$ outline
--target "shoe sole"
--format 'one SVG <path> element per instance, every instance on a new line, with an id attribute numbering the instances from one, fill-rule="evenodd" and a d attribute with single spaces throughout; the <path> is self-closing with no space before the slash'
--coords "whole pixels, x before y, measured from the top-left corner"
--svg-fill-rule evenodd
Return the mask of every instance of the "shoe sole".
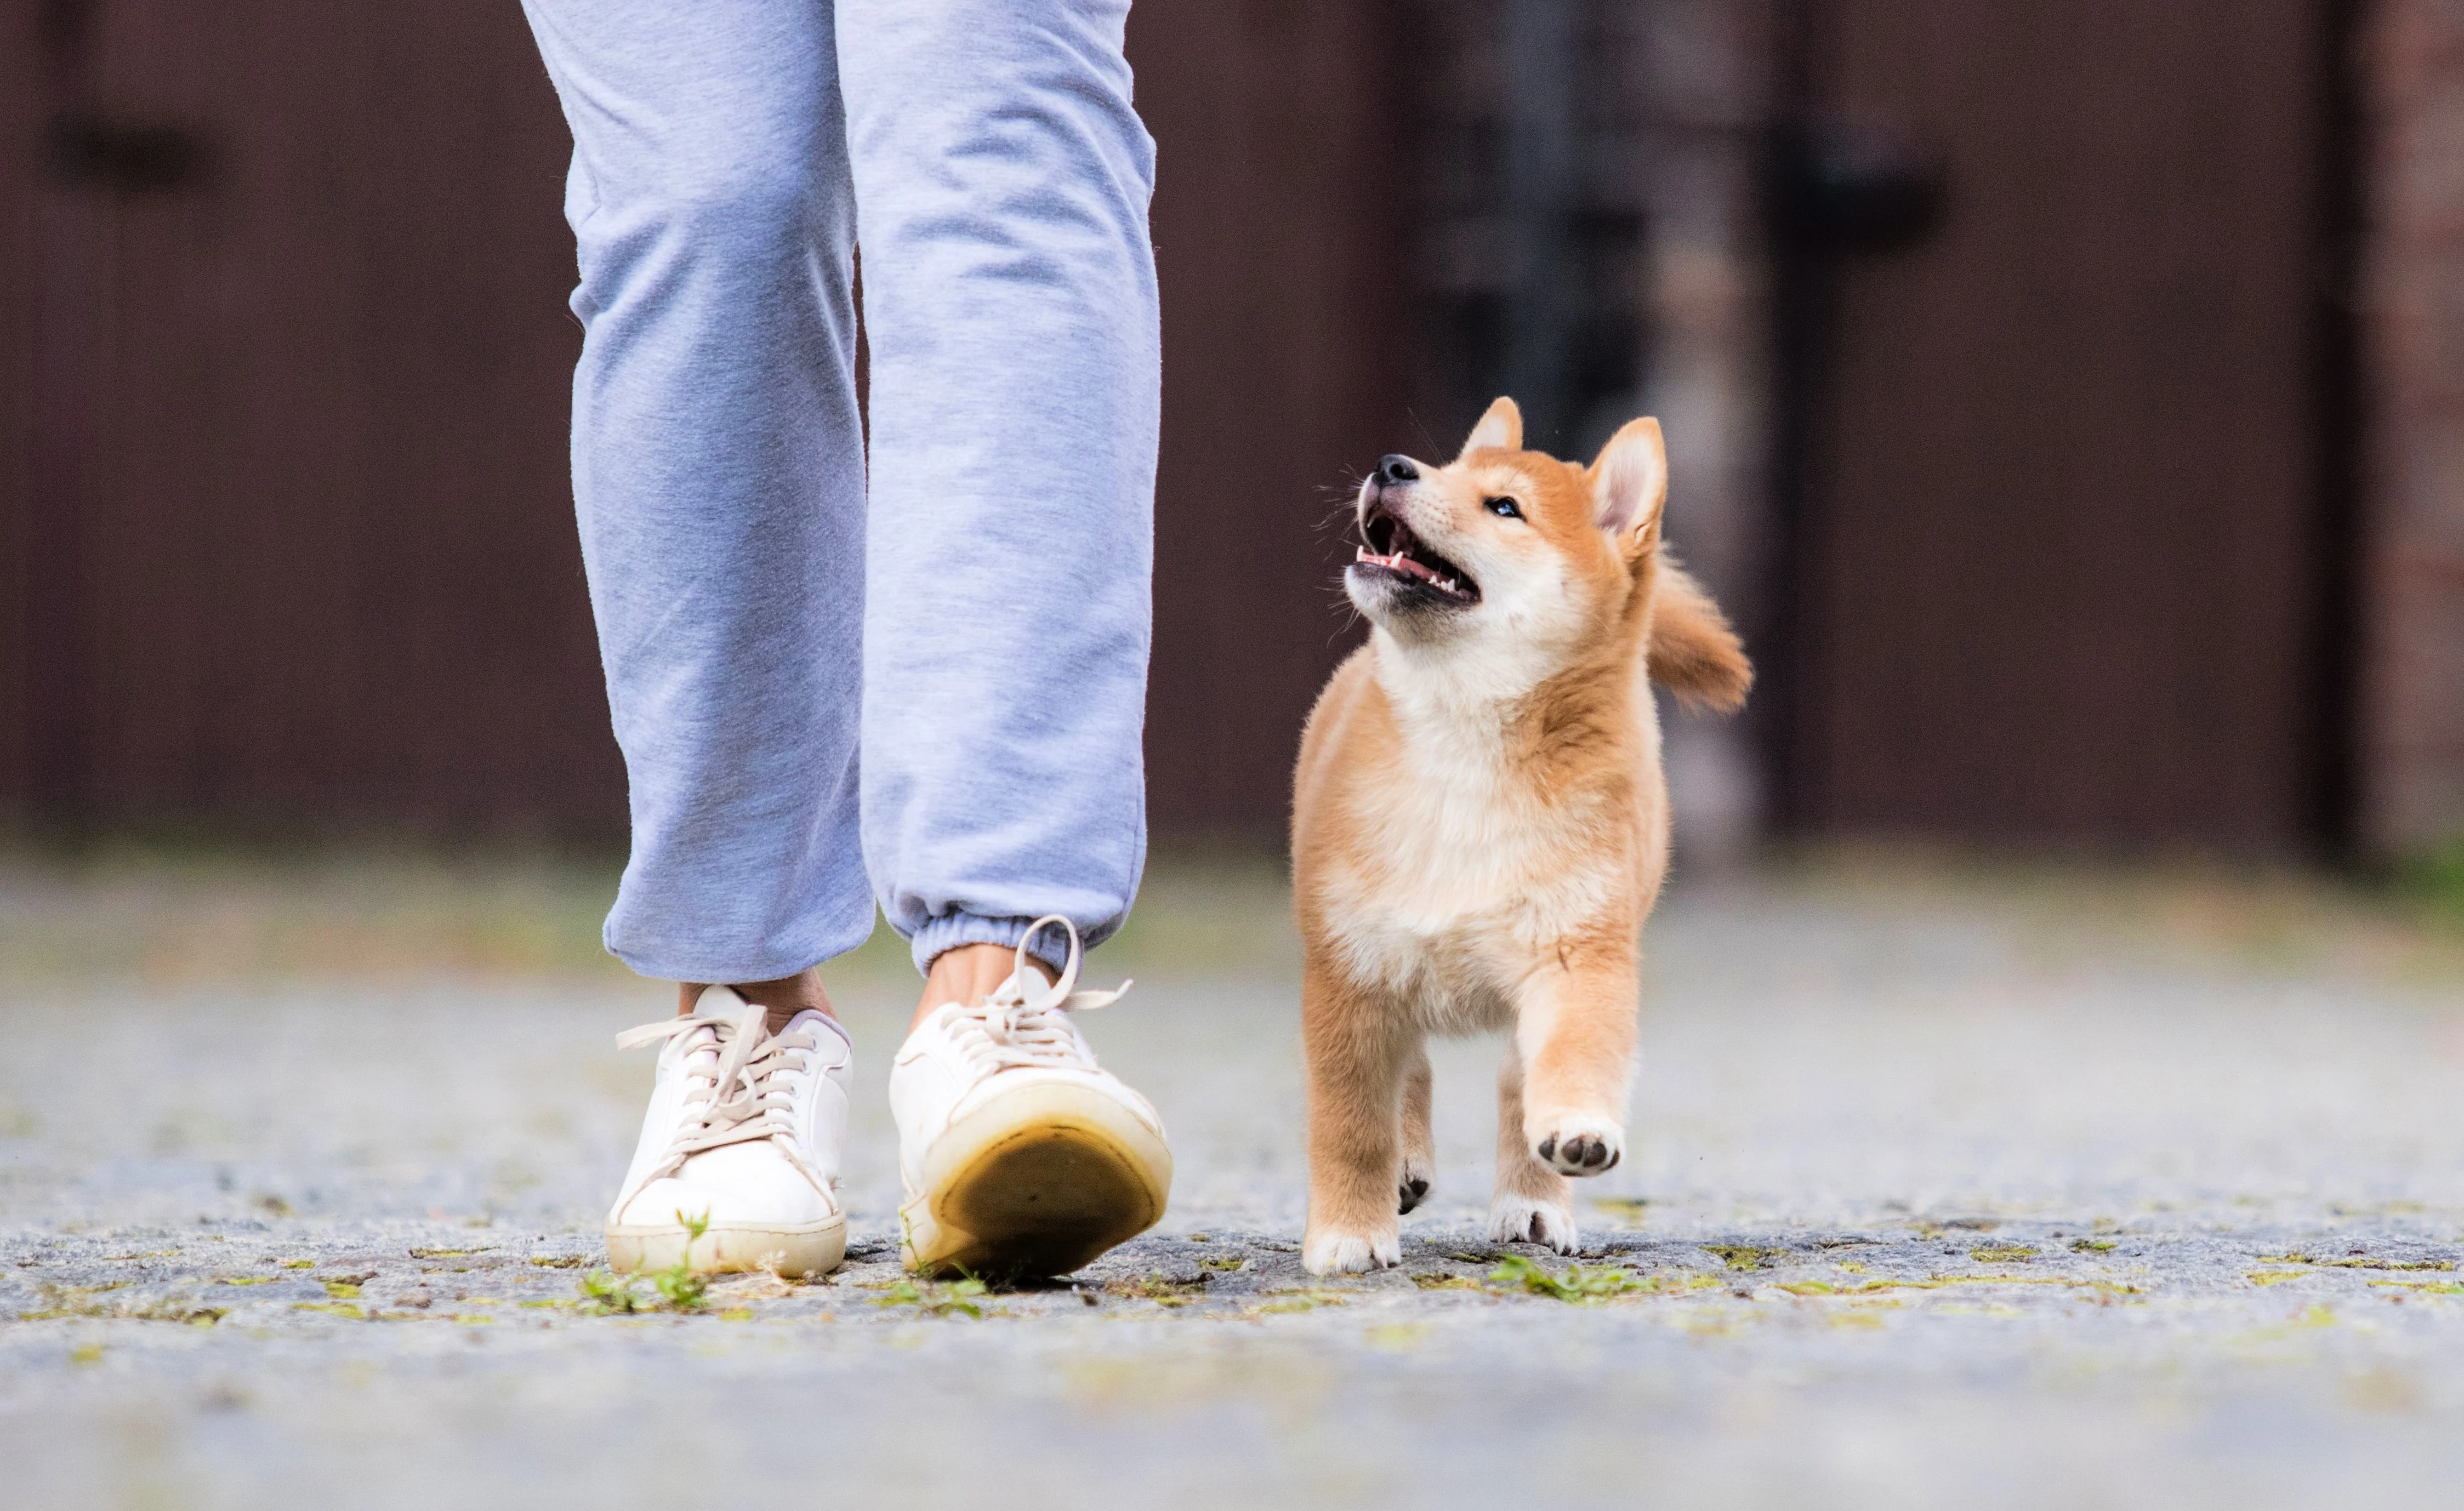
<path id="1" fill-rule="evenodd" d="M 1172 1175 L 1170 1150 L 1160 1136 L 1113 1099 L 1083 1086 L 1045 1084 L 1010 1093 L 971 1113 L 935 1140 L 928 1155 L 923 1193 L 900 1208 L 907 1268 L 927 1275 L 959 1272 L 1003 1280 L 1067 1275 L 1157 1222 L 1165 1210 Z"/>
<path id="2" fill-rule="evenodd" d="M 691 1240 L 689 1231 L 680 1224 L 607 1225 L 604 1233 L 611 1268 L 626 1273 L 670 1268 L 684 1260 L 698 1273 L 725 1273 L 773 1270 L 784 1277 L 825 1274 L 843 1263 L 847 1247 L 846 1219 L 841 1215 L 800 1224 L 712 1224 L 698 1241 Z"/>

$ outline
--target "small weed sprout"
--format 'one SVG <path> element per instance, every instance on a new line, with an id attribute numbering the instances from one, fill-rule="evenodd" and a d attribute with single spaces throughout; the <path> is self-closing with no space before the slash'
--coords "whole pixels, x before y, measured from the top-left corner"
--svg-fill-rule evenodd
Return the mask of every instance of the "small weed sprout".
<path id="1" fill-rule="evenodd" d="M 577 1291 L 587 1309 L 598 1315 L 634 1312 L 642 1309 L 635 1286 L 636 1276 L 620 1276 L 604 1267 L 597 1267 L 585 1273 L 577 1282 Z"/>
<path id="2" fill-rule="evenodd" d="M 602 1266 L 588 1271 L 577 1283 L 577 1290 L 586 1307 L 597 1315 L 632 1314 L 664 1309 L 680 1313 L 703 1308 L 710 1281 L 692 1267 L 692 1248 L 708 1231 L 709 1214 L 688 1216 L 680 1210 L 674 1215 L 687 1231 L 687 1243 L 675 1263 L 654 1272 L 619 1275 Z M 655 1295 L 645 1296 L 638 1287 L 647 1280 Z"/>
<path id="3" fill-rule="evenodd" d="M 961 1279 L 942 1284 L 928 1281 L 919 1283 L 913 1278 L 901 1278 L 872 1302 L 878 1306 L 913 1305 L 925 1314 L 943 1319 L 957 1313 L 979 1321 L 984 1313 L 973 1299 L 984 1295 L 988 1288 L 984 1281 L 961 1271 Z"/>

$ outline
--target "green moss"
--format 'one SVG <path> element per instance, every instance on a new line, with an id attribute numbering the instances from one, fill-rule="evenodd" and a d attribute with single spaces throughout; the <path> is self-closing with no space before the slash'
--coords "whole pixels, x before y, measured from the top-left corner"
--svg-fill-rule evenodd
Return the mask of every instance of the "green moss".
<path id="1" fill-rule="evenodd" d="M 1156 1272 L 1135 1281 L 1118 1280 L 1106 1282 L 1102 1289 L 1108 1294 L 1123 1298 L 1154 1301 L 1166 1305 L 1182 1305 L 1203 1294 L 1208 1281 L 1204 1275 L 1188 1281 L 1173 1281 Z"/>
<path id="2" fill-rule="evenodd" d="M 1439 1273 L 1415 1273 L 1411 1278 L 1416 1285 L 1421 1290 L 1444 1290 L 1455 1289 L 1478 1291 L 1484 1289 L 1479 1282 L 1469 1278 Z"/>
<path id="3" fill-rule="evenodd" d="M 883 1295 L 872 1300 L 875 1306 L 913 1306 L 923 1314 L 940 1318 L 960 1315 L 979 1320 L 985 1315 L 976 1300 L 988 1292 L 985 1282 L 969 1275 L 946 1283 L 903 1277 L 886 1287 Z"/>
<path id="4" fill-rule="evenodd" d="M 1784 1248 L 1764 1246 L 1701 1244 L 1705 1251 L 1721 1258 L 1731 1271 L 1749 1271 L 1769 1268 L 1790 1252 Z"/>
<path id="5" fill-rule="evenodd" d="M 2032 1261 L 2037 1255 L 2037 1251 L 2030 1246 L 2014 1244 L 1982 1245 L 1970 1251 L 1970 1257 L 1974 1261 L 1990 1263 Z"/>
<path id="6" fill-rule="evenodd" d="M 1324 1306 L 1339 1306 L 1347 1304 L 1347 1297 L 1339 1291 L 1302 1287 L 1272 1290 L 1264 1293 L 1274 1300 L 1250 1309 L 1250 1315 L 1301 1313 Z"/>
<path id="7" fill-rule="evenodd" d="M 74 1319 L 121 1319 L 170 1322 L 210 1325 L 228 1314 L 230 1308 L 200 1305 L 187 1297 L 170 1297 L 135 1304 L 96 1300 L 100 1294 L 124 1288 L 126 1281 L 93 1287 L 69 1287 L 53 1284 L 38 1285 L 37 1292 L 49 1304 L 18 1315 L 17 1321 Z"/>
<path id="8" fill-rule="evenodd" d="M 1626 1270 L 1615 1267 L 1588 1268 L 1578 1263 L 1553 1274 L 1529 1259 L 1515 1255 L 1502 1261 L 1489 1277 L 1490 1284 L 1572 1303 L 1592 1303 L 1648 1288 Z"/>

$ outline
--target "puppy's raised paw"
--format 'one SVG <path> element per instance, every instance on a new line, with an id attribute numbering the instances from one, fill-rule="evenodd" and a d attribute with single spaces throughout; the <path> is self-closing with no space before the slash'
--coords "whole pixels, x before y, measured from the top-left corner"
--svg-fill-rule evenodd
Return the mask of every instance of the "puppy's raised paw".
<path id="1" fill-rule="evenodd" d="M 1551 1120 L 1548 1126 L 1538 1130 L 1532 1145 L 1534 1156 L 1544 1165 L 1563 1175 L 1578 1177 L 1602 1174 L 1621 1162 L 1624 1137 L 1622 1128 L 1613 1122 L 1581 1115 L 1570 1115 Z"/>
<path id="2" fill-rule="evenodd" d="M 1399 1238 L 1393 1233 L 1372 1236 L 1329 1231 L 1311 1234 L 1304 1243 L 1303 1267 L 1311 1274 L 1321 1276 L 1359 1273 L 1394 1267 L 1400 1263 Z"/>
<path id="3" fill-rule="evenodd" d="M 1425 1200 L 1431 1188 L 1430 1172 L 1419 1160 L 1406 1157 L 1397 1181 L 1397 1214 L 1409 1214 Z"/>
<path id="4" fill-rule="evenodd" d="M 1579 1237 L 1569 1207 L 1515 1195 L 1500 1195 L 1492 1205 L 1490 1234 L 1492 1240 L 1501 1243 L 1532 1243 L 1544 1245 L 1561 1255 L 1571 1255 L 1577 1251 Z"/>

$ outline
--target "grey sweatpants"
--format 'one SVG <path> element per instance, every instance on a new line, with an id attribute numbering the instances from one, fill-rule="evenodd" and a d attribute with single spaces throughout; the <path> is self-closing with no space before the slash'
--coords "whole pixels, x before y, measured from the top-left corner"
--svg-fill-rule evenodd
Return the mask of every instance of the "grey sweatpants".
<path id="1" fill-rule="evenodd" d="M 1156 293 L 1146 222 L 1154 164 L 1122 49 L 1128 0 L 523 0 L 577 143 L 564 206 L 580 248 L 574 309 L 586 331 L 574 391 L 572 471 L 613 721 L 629 775 L 633 850 L 605 933 L 608 949 L 646 975 L 719 983 L 781 977 L 856 946 L 870 931 L 874 897 L 923 964 L 953 944 L 1018 942 L 1028 919 L 1060 912 L 1099 940 L 1125 915 L 1144 859 L 1143 726 L 1159 373 Z M 869 357 L 870 487 L 856 399 L 852 252 L 860 239 Z"/>

